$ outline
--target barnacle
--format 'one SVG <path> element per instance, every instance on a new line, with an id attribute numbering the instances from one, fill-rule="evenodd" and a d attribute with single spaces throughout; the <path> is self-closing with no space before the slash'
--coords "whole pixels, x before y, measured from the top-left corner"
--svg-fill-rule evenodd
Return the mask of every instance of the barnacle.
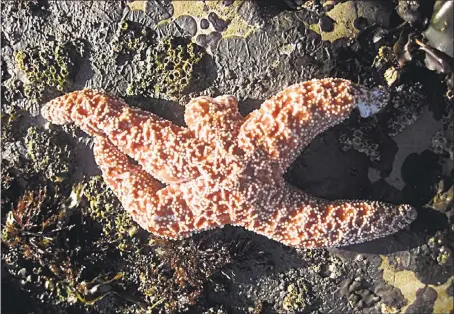
<path id="1" fill-rule="evenodd" d="M 432 148 L 435 153 L 442 155 L 446 155 L 452 160 L 454 160 L 454 121 L 454 106 L 448 105 L 442 117 L 442 128 L 436 132 L 432 139 Z"/>
<path id="2" fill-rule="evenodd" d="M 74 169 L 73 162 L 73 157 L 67 144 L 63 144 L 65 139 L 57 135 L 55 131 L 46 131 L 37 126 L 33 126 L 28 129 L 25 139 L 25 142 L 27 150 L 27 157 L 32 161 L 32 165 L 35 171 L 43 173 L 47 178 L 55 182 L 63 181 Z"/>
<path id="3" fill-rule="evenodd" d="M 398 59 L 392 48 L 392 47 L 384 45 L 380 47 L 374 59 L 373 65 L 378 71 L 383 73 L 383 76 L 388 85 L 391 86 L 398 82 L 400 76 L 401 68 L 399 64 Z"/>
<path id="4" fill-rule="evenodd" d="M 13 138 L 13 134 L 14 126 L 15 126 L 22 115 L 22 111 L 18 110 L 14 110 L 10 113 L 1 112 L 0 114 L 1 122 L 1 140 L 3 144 L 6 141 L 10 140 Z"/>
<path id="5" fill-rule="evenodd" d="M 375 128 L 373 123 L 368 123 L 370 124 L 365 124 L 356 129 L 350 130 L 344 133 L 339 136 L 339 142 L 342 150 L 345 151 L 352 149 L 365 154 L 372 161 L 379 161 L 381 157 L 380 145 L 373 139 L 372 135 L 371 128 Z"/>
<path id="6" fill-rule="evenodd" d="M 142 26 L 138 23 L 123 19 L 118 23 L 118 27 L 113 39 L 111 43 L 111 49 L 120 56 L 127 54 L 132 54 L 147 48 L 147 47 L 156 45 L 156 33 L 152 30 L 148 28 Z"/>
<path id="7" fill-rule="evenodd" d="M 393 137 L 400 133 L 407 127 L 415 122 L 421 114 L 426 103 L 426 98 L 424 93 L 422 84 L 417 83 L 411 84 L 403 84 L 398 86 L 391 94 L 390 104 L 384 110 L 384 114 L 377 117 L 377 121 L 371 120 L 363 122 L 359 125 L 348 130 L 343 131 L 339 137 L 340 144 L 343 151 L 347 151 L 353 149 L 368 156 L 371 161 L 379 161 L 381 158 L 383 146 L 381 138 Z"/>
<path id="8" fill-rule="evenodd" d="M 63 91 L 68 88 L 72 81 L 77 69 L 76 64 L 79 58 L 83 55 L 84 45 L 81 41 L 77 40 L 73 42 L 58 42 L 50 41 L 46 46 L 40 47 L 29 47 L 23 50 L 19 50 L 15 52 L 15 58 L 18 68 L 25 73 L 28 81 L 24 88 L 24 93 L 28 98 L 36 100 L 40 99 L 45 89 L 49 87 L 53 87 L 58 91 Z"/>
<path id="9" fill-rule="evenodd" d="M 132 95 L 143 95 L 164 94 L 172 97 L 180 94 L 193 82 L 196 77 L 194 66 L 200 62 L 204 55 L 202 48 L 186 38 L 176 37 L 172 37 L 160 41 L 156 47 L 150 46 L 143 52 L 136 55 L 133 62 L 138 69 L 139 74 L 131 83 L 128 87 L 127 94 Z"/>
<path id="10" fill-rule="evenodd" d="M 451 246 L 453 234 L 451 233 L 447 233 L 437 232 L 434 236 L 429 239 L 427 243 L 432 258 L 440 265 L 453 265 L 452 250 L 452 246 Z"/>
<path id="11" fill-rule="evenodd" d="M 92 219 L 99 223 L 102 229 L 103 235 L 113 243 L 118 243 L 117 246 L 120 250 L 124 250 L 135 247 L 134 246 L 133 236 L 137 233 L 138 229 L 137 225 L 132 220 L 130 216 L 126 211 L 122 210 L 120 205 L 113 193 L 106 185 L 101 176 L 96 176 L 90 179 L 84 193 L 89 202 L 88 213 Z"/>
<path id="12" fill-rule="evenodd" d="M 388 134 L 393 137 L 400 133 L 408 126 L 414 123 L 421 114 L 426 98 L 423 89 L 422 84 L 418 83 L 411 85 L 403 84 L 396 88 L 396 92 L 391 99 L 391 105 L 393 109 L 393 114 L 388 121 Z"/>

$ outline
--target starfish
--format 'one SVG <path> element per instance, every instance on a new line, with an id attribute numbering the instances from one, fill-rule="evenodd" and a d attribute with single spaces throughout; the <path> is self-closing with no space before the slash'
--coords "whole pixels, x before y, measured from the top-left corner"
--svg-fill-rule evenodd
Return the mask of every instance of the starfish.
<path id="1" fill-rule="evenodd" d="M 337 247 L 367 241 L 394 233 L 411 223 L 416 217 L 416 211 L 409 205 L 395 205 L 376 201 L 342 200 L 331 201 L 314 197 L 284 181 L 283 174 L 305 146 L 318 134 L 347 118 L 354 108 L 358 108 L 362 117 L 371 116 L 386 104 L 389 95 L 380 88 L 367 89 L 344 79 L 329 78 L 303 82 L 289 87 L 264 102 L 261 107 L 243 118 L 238 111 L 238 102 L 234 96 L 225 95 L 214 98 L 203 96 L 191 100 L 185 109 L 185 120 L 187 127 L 178 126 L 149 112 L 129 107 L 124 101 L 95 90 L 75 91 L 48 102 L 42 109 L 42 115 L 52 123 L 64 124 L 73 122 L 90 135 L 95 136 L 94 157 L 108 186 L 113 190 L 125 209 L 141 227 L 158 236 L 173 239 L 188 237 L 194 233 L 230 224 L 240 226 L 290 246 L 301 248 Z"/>

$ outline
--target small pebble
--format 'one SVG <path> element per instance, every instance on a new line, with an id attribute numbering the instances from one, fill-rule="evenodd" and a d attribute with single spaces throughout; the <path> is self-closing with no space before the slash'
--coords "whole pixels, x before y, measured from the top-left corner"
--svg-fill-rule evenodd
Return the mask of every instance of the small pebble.
<path id="1" fill-rule="evenodd" d="M 222 37 L 221 33 L 217 32 L 211 32 L 211 33 L 207 35 L 205 34 L 199 34 L 196 38 L 196 43 L 201 46 L 206 47 L 211 46 L 209 47 L 213 48 L 215 47 L 217 43 Z"/>
<path id="2" fill-rule="evenodd" d="M 224 0 L 223 3 L 223 5 L 227 7 L 232 5 L 234 1 L 232 0 Z"/>
<path id="3" fill-rule="evenodd" d="M 227 26 L 228 26 L 227 22 L 220 18 L 219 18 L 217 14 L 213 12 L 210 12 L 208 16 L 208 21 L 212 24 L 214 29 L 218 32 L 222 32 L 222 31 L 226 30 Z"/>
<path id="4" fill-rule="evenodd" d="M 327 2 L 324 4 L 323 5 L 324 10 L 327 12 L 331 11 L 335 6 L 335 2 L 331 1 Z"/>
<path id="5" fill-rule="evenodd" d="M 332 32 L 334 29 L 334 25 L 335 21 L 331 18 L 330 17 L 325 15 L 326 16 L 322 16 L 319 21 L 320 30 L 323 32 Z"/>
<path id="6" fill-rule="evenodd" d="M 209 45 L 214 47 L 217 43 L 222 37 L 222 34 L 218 32 L 211 32 L 211 33 L 207 35 L 207 41 Z"/>
<path id="7" fill-rule="evenodd" d="M 209 25 L 209 21 L 207 19 L 203 19 L 200 21 L 200 25 L 201 29 L 208 29 Z"/>
<path id="8" fill-rule="evenodd" d="M 207 47 L 207 43 L 208 43 L 207 39 L 207 35 L 205 34 L 199 34 L 196 38 L 196 42 L 199 46 L 206 47 Z"/>
<path id="9" fill-rule="evenodd" d="M 369 24 L 366 18 L 362 17 L 359 17 L 354 20 L 353 25 L 357 30 L 362 30 L 366 28 Z"/>
<path id="10" fill-rule="evenodd" d="M 187 15 L 181 15 L 183 16 L 178 17 L 175 22 L 184 30 L 191 36 L 194 36 L 197 32 L 197 23 L 195 19 L 191 16 Z"/>

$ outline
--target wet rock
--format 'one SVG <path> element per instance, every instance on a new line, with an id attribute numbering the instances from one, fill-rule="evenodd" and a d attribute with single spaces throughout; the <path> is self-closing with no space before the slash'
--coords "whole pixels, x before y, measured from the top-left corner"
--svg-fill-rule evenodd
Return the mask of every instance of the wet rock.
<path id="1" fill-rule="evenodd" d="M 420 26 L 425 23 L 424 19 L 424 15 L 422 11 L 421 1 L 417 0 L 413 0 L 409 1 L 398 1 L 397 9 L 396 10 L 400 17 L 405 21 L 413 25 Z"/>
<path id="2" fill-rule="evenodd" d="M 336 4 L 332 10 L 326 13 L 326 16 L 334 21 L 332 30 L 326 31 L 319 29 L 313 25 L 314 23 L 303 18 L 303 22 L 313 30 L 320 33 L 323 40 L 333 42 L 341 38 L 350 38 L 354 37 L 358 34 L 360 29 L 356 27 L 366 23 L 369 25 L 375 24 L 387 27 L 390 22 L 390 16 L 393 9 L 389 1 L 348 1 Z M 358 18 L 361 23 L 355 22 Z"/>
<path id="3" fill-rule="evenodd" d="M 454 9 L 454 2 L 449 0 L 447 1 L 436 1 L 434 9 L 434 13 L 431 20 L 430 24 L 428 28 L 424 33 L 430 44 L 432 46 L 452 57 L 454 57 L 453 47 L 454 45 L 453 41 L 454 33 L 453 19 Z"/>
<path id="4" fill-rule="evenodd" d="M 186 15 L 185 15 L 178 17 L 175 21 L 175 23 L 181 27 L 190 37 L 195 36 L 197 32 L 197 23 L 193 17 Z"/>
<path id="5" fill-rule="evenodd" d="M 208 47 L 211 49 L 215 49 L 217 44 L 222 37 L 222 36 L 223 35 L 218 32 L 212 32 L 208 34 L 199 34 L 196 39 L 196 43 L 201 46 L 204 47 Z"/>
<path id="6" fill-rule="evenodd" d="M 416 205 L 421 205 L 425 204 L 432 199 L 436 192 L 437 183 L 442 171 L 442 167 L 439 163 L 439 157 L 428 149 L 419 154 L 415 153 L 409 155 L 405 160 L 401 168 L 402 177 L 406 184 L 403 190 L 404 198 L 405 196 L 407 202 Z"/>
<path id="7" fill-rule="evenodd" d="M 327 16 L 322 16 L 320 19 L 319 23 L 321 31 L 324 32 L 331 32 L 335 29 L 334 28 L 335 21 L 331 18 Z"/>
<path id="8" fill-rule="evenodd" d="M 364 30 L 369 24 L 368 20 L 366 18 L 362 17 L 359 17 L 354 20 L 353 24 L 356 29 L 362 31 L 360 30 Z"/>
<path id="9" fill-rule="evenodd" d="M 371 307 L 379 301 L 380 297 L 378 296 L 372 291 L 366 288 L 359 278 L 355 278 L 355 280 L 350 279 L 346 279 L 341 283 L 340 290 L 341 295 L 348 298 L 350 306 L 357 309 L 361 309 Z"/>
<path id="10" fill-rule="evenodd" d="M 432 288 L 430 287 L 426 287 L 428 288 L 418 289 L 418 290 L 416 294 L 416 300 L 408 307 L 407 312 L 408 313 L 412 313 L 416 312 L 423 313 L 433 313 L 434 311 L 434 304 L 438 296 L 436 291 Z"/>
<path id="11" fill-rule="evenodd" d="M 260 10 L 257 1 L 244 1 L 239 7 L 237 11 L 238 15 L 243 19 L 250 25 L 254 25 L 258 26 L 263 25 L 265 21 L 263 19 L 260 14 Z"/>
<path id="12" fill-rule="evenodd" d="M 380 285 L 374 290 L 375 294 L 379 296 L 381 298 L 381 302 L 382 302 L 388 306 L 388 307 L 397 309 L 402 308 L 405 304 L 405 298 L 400 290 L 393 287 L 389 285 Z"/>

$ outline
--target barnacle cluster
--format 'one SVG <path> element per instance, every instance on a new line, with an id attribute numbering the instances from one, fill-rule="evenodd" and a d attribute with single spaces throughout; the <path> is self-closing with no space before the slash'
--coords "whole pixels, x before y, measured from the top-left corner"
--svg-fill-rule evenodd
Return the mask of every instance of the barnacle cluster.
<path id="1" fill-rule="evenodd" d="M 74 170 L 73 163 L 73 156 L 67 144 L 65 144 L 65 138 L 58 136 L 56 131 L 49 131 L 37 126 L 33 126 L 29 128 L 25 137 L 25 143 L 27 151 L 27 157 L 32 161 L 32 166 L 36 172 L 42 173 L 45 177 L 54 182 L 61 182 Z"/>
<path id="2" fill-rule="evenodd" d="M 367 288 L 367 284 L 359 278 L 352 279 L 348 278 L 342 282 L 340 287 L 341 295 L 347 297 L 349 304 L 352 308 L 361 309 L 371 307 L 380 300 L 380 297 L 378 296 L 372 291 Z"/>
<path id="3" fill-rule="evenodd" d="M 176 37 L 171 37 L 160 41 L 156 47 L 150 46 L 145 50 L 135 56 L 133 62 L 139 73 L 137 77 L 132 81 L 127 90 L 127 95 L 146 95 L 150 96 L 162 94 L 172 97 L 182 93 L 196 77 L 195 66 L 202 60 L 204 53 L 201 47 L 196 44 L 191 42 L 188 38 Z"/>
<path id="4" fill-rule="evenodd" d="M 434 260 L 436 260 L 438 265 L 447 265 L 452 266 L 454 265 L 453 258 L 452 250 L 453 248 L 451 244 L 454 233 L 446 233 L 438 231 L 434 236 L 430 238 L 427 244 L 430 250 L 431 256 Z"/>
<path id="5" fill-rule="evenodd" d="M 388 122 L 388 135 L 393 137 L 400 133 L 408 126 L 415 122 L 421 114 L 423 108 L 426 103 L 426 98 L 422 89 L 422 86 L 419 82 L 411 85 L 403 84 L 397 87 L 391 99 L 390 108 L 392 108 L 392 114 Z"/>
<path id="6" fill-rule="evenodd" d="M 3 144 L 4 142 L 12 139 L 14 135 L 13 134 L 13 130 L 22 114 L 23 113 L 19 110 L 14 110 L 10 113 L 2 112 L 0 113 L 1 125 L 1 140 Z"/>
<path id="7" fill-rule="evenodd" d="M 113 243 L 118 243 L 117 247 L 121 250 L 131 249 L 135 243 L 133 238 L 138 230 L 137 223 L 133 222 L 129 214 L 121 208 L 121 204 L 117 200 L 112 191 L 108 189 L 104 181 L 101 176 L 95 176 L 90 179 L 84 191 L 84 194 L 87 198 L 89 202 L 88 213 L 93 220 L 97 222 L 101 226 L 103 235 Z"/>
<path id="8" fill-rule="evenodd" d="M 454 160 L 454 106 L 449 103 L 443 115 L 442 120 L 442 129 L 438 130 L 432 139 L 432 148 L 435 153 L 442 155 L 446 155 L 452 160 Z"/>
<path id="9" fill-rule="evenodd" d="M 444 230 L 438 230 L 437 232 L 427 239 L 427 241 L 418 248 L 418 253 L 414 257 L 416 269 L 415 272 L 420 280 L 426 283 L 438 286 L 447 281 L 448 285 L 452 279 L 448 279 L 451 273 L 451 270 L 454 265 L 453 252 L 454 231 L 447 229 Z"/>
<path id="10" fill-rule="evenodd" d="M 15 58 L 18 68 L 25 73 L 28 81 L 24 88 L 25 96 L 31 99 L 39 99 L 42 95 L 45 89 L 50 87 L 54 88 L 58 91 L 64 91 L 71 83 L 76 71 L 76 65 L 79 57 L 83 56 L 84 46 L 81 41 L 76 40 L 72 42 L 65 42 L 49 41 L 44 47 L 29 47 L 23 50 L 19 50 L 15 52 Z"/>
<path id="11" fill-rule="evenodd" d="M 401 74 L 401 68 L 399 64 L 398 59 L 391 46 L 384 45 L 379 48 L 374 60 L 373 65 L 379 72 L 383 73 L 383 76 L 388 86 L 392 86 L 399 81 Z"/>
<path id="12" fill-rule="evenodd" d="M 111 47 L 114 52 L 120 55 L 129 54 L 133 54 L 137 52 L 147 48 L 147 47 L 156 45 L 156 38 L 157 34 L 152 30 L 137 23 L 124 19 L 119 22 L 117 30 L 115 34 L 114 38 L 111 43 Z"/>
<path id="13" fill-rule="evenodd" d="M 371 137 L 369 131 L 371 125 L 367 124 L 356 129 L 343 133 L 339 137 L 339 142 L 342 150 L 345 151 L 352 149 L 365 154 L 372 161 L 376 161 L 380 160 L 381 155 L 380 148 L 379 144 L 374 141 Z"/>
<path id="14" fill-rule="evenodd" d="M 34 0 L 17 0 L 16 5 L 18 10 L 24 11 L 28 14 L 31 14 L 37 16 L 45 16 L 49 15 L 48 8 L 48 3 L 44 1 Z"/>
<path id="15" fill-rule="evenodd" d="M 421 114 L 426 103 L 422 85 L 419 83 L 403 84 L 396 87 L 391 93 L 391 97 L 389 105 L 384 109 L 382 114 L 378 115 L 375 119 L 369 119 L 342 132 L 339 138 L 341 149 L 345 151 L 352 149 L 365 154 L 371 161 L 375 162 L 381 160 L 382 150 L 381 139 L 384 137 L 393 137 L 400 133 L 407 127 L 415 122 Z"/>
<path id="16" fill-rule="evenodd" d="M 318 1 L 306 0 L 284 0 L 283 2 L 291 9 L 295 10 L 299 10 L 305 8 L 309 8 L 312 6 L 318 5 L 322 5 L 324 10 L 328 11 L 333 8 L 336 2 L 335 0 L 322 0 Z"/>
<path id="17" fill-rule="evenodd" d="M 448 138 L 443 131 L 439 130 L 434 135 L 432 139 L 432 147 L 434 151 L 438 154 L 448 154 L 449 158 L 454 161 L 454 144 L 453 140 Z"/>

